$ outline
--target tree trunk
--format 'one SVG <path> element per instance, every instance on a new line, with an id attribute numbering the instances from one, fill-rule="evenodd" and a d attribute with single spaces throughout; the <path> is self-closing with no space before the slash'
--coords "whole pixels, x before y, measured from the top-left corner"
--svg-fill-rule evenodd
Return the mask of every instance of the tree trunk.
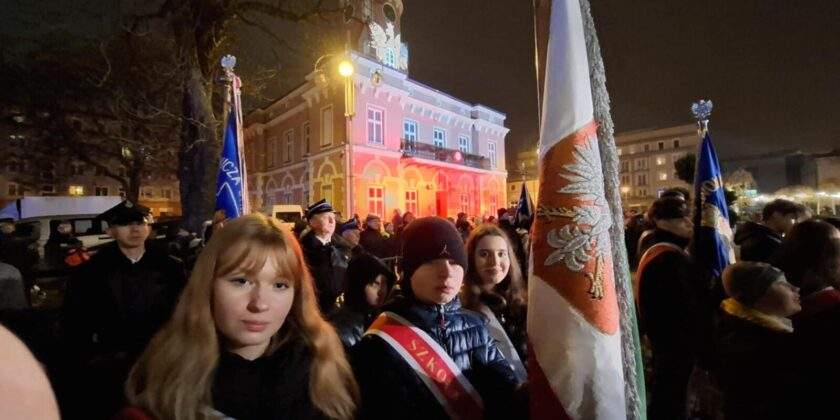
<path id="1" fill-rule="evenodd" d="M 188 72 L 184 84 L 182 107 L 183 107 L 183 119 L 178 171 L 183 219 L 183 226 L 191 232 L 200 232 L 203 221 L 211 219 L 215 204 L 215 189 L 220 147 L 216 132 L 216 121 L 211 102 L 212 92 L 212 84 L 206 80 L 198 66 L 194 65 Z"/>

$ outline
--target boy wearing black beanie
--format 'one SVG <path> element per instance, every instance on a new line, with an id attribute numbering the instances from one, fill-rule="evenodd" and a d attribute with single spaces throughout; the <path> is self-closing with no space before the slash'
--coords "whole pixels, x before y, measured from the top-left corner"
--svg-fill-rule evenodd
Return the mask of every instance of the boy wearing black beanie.
<path id="1" fill-rule="evenodd" d="M 522 415 L 512 403 L 517 382 L 514 373 L 496 346 L 479 314 L 462 309 L 457 297 L 462 285 L 467 264 L 467 256 L 459 234 L 453 225 L 441 217 L 425 217 L 412 222 L 404 231 L 402 294 L 383 307 L 383 312 L 351 352 L 353 367 L 363 398 L 358 418 L 398 418 L 402 420 L 450 418 L 450 414 L 465 417 L 461 410 L 466 407 L 483 405 L 484 418 L 516 418 Z M 474 393 L 450 393 L 452 387 L 436 384 L 435 379 L 447 379 L 452 373 Z M 400 334 L 389 334 L 390 320 L 410 338 L 400 343 Z M 415 352 L 418 346 L 429 342 L 430 352 Z M 455 369 L 444 374 L 438 369 L 444 362 Z"/>

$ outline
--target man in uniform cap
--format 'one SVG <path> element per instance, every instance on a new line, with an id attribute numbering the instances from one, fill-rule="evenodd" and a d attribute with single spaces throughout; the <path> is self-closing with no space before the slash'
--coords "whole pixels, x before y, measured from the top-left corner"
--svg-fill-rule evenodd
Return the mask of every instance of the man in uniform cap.
<path id="1" fill-rule="evenodd" d="M 148 208 L 126 200 L 98 216 L 108 223 L 108 233 L 116 240 L 98 251 L 90 260 L 79 267 L 68 282 L 62 317 L 63 332 L 67 342 L 68 363 L 64 385 L 68 389 L 67 400 L 70 417 L 109 418 L 123 405 L 122 388 L 130 368 L 155 333 L 169 318 L 186 281 L 183 265 L 163 251 L 146 247 L 146 241 L 150 234 L 151 215 Z"/>
<path id="2" fill-rule="evenodd" d="M 311 205 L 306 209 L 305 216 L 311 230 L 303 235 L 300 240 L 306 261 L 309 266 L 314 278 L 317 290 L 319 307 L 323 313 L 328 314 L 334 310 L 336 298 L 344 292 L 345 284 L 344 279 L 346 270 L 350 257 L 352 245 L 340 236 L 335 234 L 336 222 L 334 210 L 327 201 L 323 199 Z"/>

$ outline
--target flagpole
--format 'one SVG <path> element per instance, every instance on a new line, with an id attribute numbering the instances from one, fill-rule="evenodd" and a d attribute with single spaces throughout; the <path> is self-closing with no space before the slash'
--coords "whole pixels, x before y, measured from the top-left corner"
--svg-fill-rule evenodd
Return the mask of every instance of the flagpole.
<path id="1" fill-rule="evenodd" d="M 242 186 L 242 214 L 247 214 L 251 213 L 247 176 L 247 171 L 244 153 L 244 142 L 243 121 L 241 101 L 241 79 L 233 72 L 236 62 L 235 56 L 230 55 L 226 55 L 220 60 L 225 74 L 224 79 L 226 84 L 224 106 L 224 115 L 229 119 L 229 112 L 232 106 L 236 120 L 237 134 L 237 149 Z"/>

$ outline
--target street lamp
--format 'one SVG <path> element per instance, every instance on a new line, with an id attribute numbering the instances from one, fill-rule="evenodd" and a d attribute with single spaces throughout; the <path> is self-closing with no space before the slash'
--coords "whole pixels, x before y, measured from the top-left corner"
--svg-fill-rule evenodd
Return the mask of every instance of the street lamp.
<path id="1" fill-rule="evenodd" d="M 352 118 L 355 114 L 354 110 L 355 98 L 354 86 L 352 78 L 355 72 L 354 64 L 346 57 L 339 62 L 337 69 L 339 75 L 344 79 L 345 97 L 345 117 Z M 314 66 L 314 83 L 320 88 L 325 88 L 329 83 L 330 79 L 326 72 L 322 69 L 322 61 L 328 58 L 335 57 L 337 54 L 325 54 L 317 59 Z"/>

